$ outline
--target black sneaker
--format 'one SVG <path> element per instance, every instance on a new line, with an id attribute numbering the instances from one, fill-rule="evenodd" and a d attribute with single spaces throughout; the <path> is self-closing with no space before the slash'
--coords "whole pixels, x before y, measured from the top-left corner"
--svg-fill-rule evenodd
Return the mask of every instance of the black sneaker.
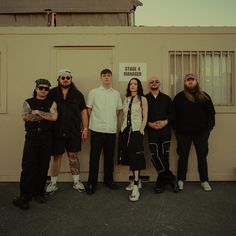
<path id="1" fill-rule="evenodd" d="M 35 196 L 34 199 L 37 203 L 43 204 L 47 202 L 47 200 L 45 196 Z"/>
<path id="2" fill-rule="evenodd" d="M 119 185 L 114 182 L 104 182 L 105 187 L 107 187 L 113 190 L 115 190 L 119 189 Z"/>
<path id="3" fill-rule="evenodd" d="M 14 206 L 19 207 L 21 209 L 25 210 L 29 209 L 29 201 L 22 197 L 17 197 L 12 201 L 14 202 L 12 202 Z"/>
<path id="4" fill-rule="evenodd" d="M 91 185 L 92 184 L 87 184 L 85 188 L 86 193 L 89 195 L 91 195 L 95 193 L 95 186 Z"/>
<path id="5" fill-rule="evenodd" d="M 178 191 L 179 193 L 179 188 L 176 180 L 173 180 L 171 184 L 171 186 L 173 190 L 173 192 L 177 193 Z"/>
<path id="6" fill-rule="evenodd" d="M 155 191 L 156 193 L 160 193 L 164 192 L 165 189 L 164 184 L 158 184 L 160 183 L 156 184 Z"/>

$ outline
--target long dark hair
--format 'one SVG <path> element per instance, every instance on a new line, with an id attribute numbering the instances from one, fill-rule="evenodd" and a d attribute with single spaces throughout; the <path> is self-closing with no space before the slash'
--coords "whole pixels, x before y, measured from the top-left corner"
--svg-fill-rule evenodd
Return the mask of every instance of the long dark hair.
<path id="1" fill-rule="evenodd" d="M 193 90 L 189 90 L 187 86 L 185 84 L 184 87 L 184 94 L 187 99 L 192 102 L 196 102 L 196 99 L 201 102 L 209 100 L 209 97 L 202 91 L 198 82 L 198 80 L 196 86 Z"/>
<path id="2" fill-rule="evenodd" d="M 141 96 L 143 96 L 143 89 L 141 81 L 137 78 L 132 78 L 131 80 L 130 78 L 129 84 L 128 82 L 126 93 L 126 97 L 127 97 L 131 96 L 130 85 L 131 81 L 134 80 L 137 82 L 137 95 L 140 100 L 141 100 Z"/>

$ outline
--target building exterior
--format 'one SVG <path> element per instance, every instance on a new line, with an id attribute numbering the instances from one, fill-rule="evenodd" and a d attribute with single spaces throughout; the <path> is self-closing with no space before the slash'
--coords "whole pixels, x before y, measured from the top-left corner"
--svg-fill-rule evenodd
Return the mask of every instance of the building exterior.
<path id="1" fill-rule="evenodd" d="M 236 180 L 236 164 L 235 159 L 236 149 L 235 140 L 236 98 L 235 71 L 236 27 L 87 27 L 0 27 L 0 141 L 0 181 L 19 181 L 20 168 L 24 138 L 24 126 L 21 116 L 22 104 L 25 98 L 30 97 L 37 78 L 45 77 L 51 81 L 53 85 L 57 84 L 57 71 L 61 68 L 68 68 L 72 70 L 74 83 L 86 96 L 89 90 L 96 87 L 100 84 L 99 73 L 103 68 L 111 68 L 114 74 L 113 87 L 119 90 L 124 98 L 128 77 L 125 75 L 137 75 L 141 78 L 146 92 L 148 87 L 146 81 L 149 76 L 158 75 L 162 81 L 162 91 L 173 97 L 178 91 L 182 89 L 183 75 L 189 71 L 199 74 L 202 87 L 212 96 L 216 111 L 216 126 L 210 135 L 208 160 L 209 168 L 209 178 L 216 181 L 231 180 Z M 89 152 L 89 140 L 83 146 L 83 150 L 80 155 L 82 176 L 83 180 L 87 180 Z M 189 166 L 188 180 L 199 180 L 196 166 L 196 154 L 192 149 Z M 115 165 L 115 180 L 120 181 L 126 181 L 130 171 L 125 167 Z M 148 146 L 146 145 L 147 168 L 142 174 L 150 176 L 150 180 L 155 180 L 155 173 L 149 159 Z M 175 137 L 173 137 L 170 160 L 172 170 L 176 170 L 177 159 Z M 70 179 L 69 169 L 65 158 L 60 177 L 62 181 Z M 99 175 L 102 180 L 102 168 Z"/>
<path id="2" fill-rule="evenodd" d="M 143 4 L 137 0 L 121 0 L 117 1 L 111 0 L 66 0 L 68 1 L 60 0 L 50 0 L 38 1 L 20 0 L 22 1 L 14 0 L 8 1 L 0 0 L 0 26 L 134 26 L 134 14 L 136 7 Z"/>

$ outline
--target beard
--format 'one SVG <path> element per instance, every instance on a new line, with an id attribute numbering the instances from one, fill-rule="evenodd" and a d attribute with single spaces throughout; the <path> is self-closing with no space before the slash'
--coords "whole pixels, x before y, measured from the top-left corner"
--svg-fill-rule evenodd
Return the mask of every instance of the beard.
<path id="1" fill-rule="evenodd" d="M 187 85 L 184 86 L 186 91 L 192 94 L 193 94 L 199 91 L 199 87 L 197 83 L 195 86 L 191 87 L 185 86 Z"/>
<path id="2" fill-rule="evenodd" d="M 65 89 L 70 87 L 70 84 L 66 85 L 59 85 L 63 88 L 65 88 Z"/>
<path id="3" fill-rule="evenodd" d="M 159 89 L 159 87 L 151 87 L 150 89 L 153 91 L 155 91 Z"/>
<path id="4" fill-rule="evenodd" d="M 58 82 L 59 86 L 65 89 L 70 87 L 72 85 L 70 84 L 64 85 L 59 82 L 59 84 Z"/>

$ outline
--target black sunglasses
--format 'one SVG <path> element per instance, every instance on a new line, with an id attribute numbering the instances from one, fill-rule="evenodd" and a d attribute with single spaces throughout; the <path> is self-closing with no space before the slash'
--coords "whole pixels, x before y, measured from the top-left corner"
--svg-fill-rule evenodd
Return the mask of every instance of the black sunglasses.
<path id="1" fill-rule="evenodd" d="M 159 83 L 159 80 L 153 80 L 149 81 L 150 84 L 157 83 Z"/>
<path id="2" fill-rule="evenodd" d="M 69 76 L 63 76 L 59 78 L 62 80 L 66 80 L 64 79 L 69 80 L 72 78 Z"/>
<path id="3" fill-rule="evenodd" d="M 190 77 L 185 80 L 187 81 L 192 81 L 196 79 Z"/>
<path id="4" fill-rule="evenodd" d="M 42 90 L 49 91 L 49 87 L 39 86 L 38 89 L 42 91 Z"/>

